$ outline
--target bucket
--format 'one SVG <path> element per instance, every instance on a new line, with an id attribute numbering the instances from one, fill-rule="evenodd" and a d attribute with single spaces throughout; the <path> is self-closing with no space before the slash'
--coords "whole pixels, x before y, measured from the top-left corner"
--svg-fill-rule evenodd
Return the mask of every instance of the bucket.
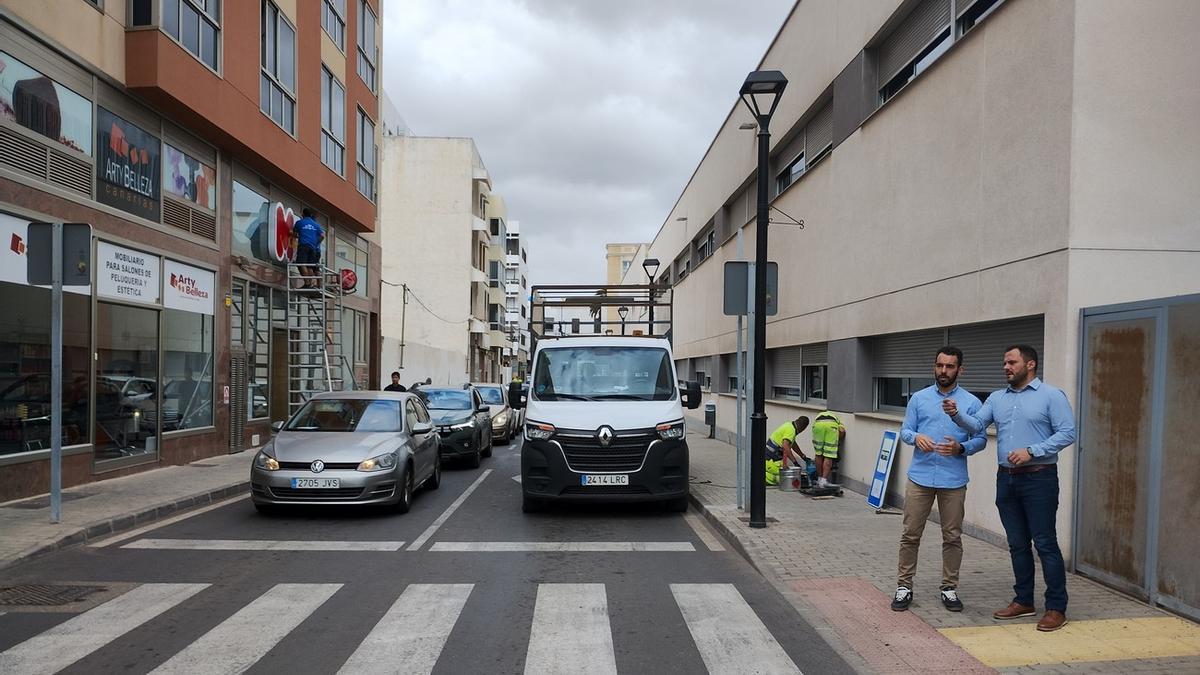
<path id="1" fill-rule="evenodd" d="M 801 481 L 802 469 L 795 467 L 780 470 L 779 477 L 779 489 L 782 491 L 798 491 L 801 486 Z"/>

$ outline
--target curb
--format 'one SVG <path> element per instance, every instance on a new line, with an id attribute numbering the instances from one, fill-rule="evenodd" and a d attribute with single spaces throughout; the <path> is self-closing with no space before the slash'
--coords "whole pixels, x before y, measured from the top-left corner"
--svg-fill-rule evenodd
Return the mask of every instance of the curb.
<path id="1" fill-rule="evenodd" d="M 64 534 L 53 542 L 37 545 L 23 551 L 10 560 L 0 562 L 0 569 L 6 569 L 42 556 L 76 546 L 107 536 L 140 527 L 193 508 L 204 506 L 230 497 L 249 492 L 250 482 L 246 480 L 230 485 L 144 508 L 134 512 L 76 527 L 73 531 Z"/>

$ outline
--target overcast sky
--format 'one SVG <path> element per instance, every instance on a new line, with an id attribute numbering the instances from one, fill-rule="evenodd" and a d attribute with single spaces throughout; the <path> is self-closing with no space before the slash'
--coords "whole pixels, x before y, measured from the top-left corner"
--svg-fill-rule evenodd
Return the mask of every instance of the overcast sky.
<path id="1" fill-rule="evenodd" d="M 474 137 L 495 188 L 507 201 L 509 219 L 519 221 L 528 242 L 531 283 L 604 283 L 604 243 L 649 241 L 659 229 L 735 100 L 743 77 L 757 65 L 793 4 L 793 0 L 390 0 L 384 3 L 384 78 L 386 91 L 416 135 Z"/>

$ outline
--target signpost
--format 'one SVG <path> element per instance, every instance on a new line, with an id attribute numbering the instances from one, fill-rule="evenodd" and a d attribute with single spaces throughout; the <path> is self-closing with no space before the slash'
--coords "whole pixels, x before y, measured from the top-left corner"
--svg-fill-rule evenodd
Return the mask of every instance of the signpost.
<path id="1" fill-rule="evenodd" d="M 876 509 L 877 514 L 883 511 L 887 487 L 893 462 L 899 434 L 893 430 L 885 430 L 883 434 L 873 478 L 870 487 L 867 503 Z"/>
<path id="2" fill-rule="evenodd" d="M 89 224 L 56 222 L 52 223 L 30 223 L 27 234 L 28 246 L 28 282 L 32 285 L 52 285 L 51 318 L 51 410 L 50 429 L 51 451 L 51 523 L 58 523 L 61 519 L 62 410 L 62 313 L 64 285 L 83 286 L 90 284 L 90 251 L 91 229 Z"/>

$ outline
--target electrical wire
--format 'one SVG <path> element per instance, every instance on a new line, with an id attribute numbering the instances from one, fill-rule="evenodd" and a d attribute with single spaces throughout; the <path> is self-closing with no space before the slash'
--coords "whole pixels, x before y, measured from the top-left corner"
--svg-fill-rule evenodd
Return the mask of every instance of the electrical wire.
<path id="1" fill-rule="evenodd" d="M 415 293 L 412 289 L 404 284 L 396 283 L 381 279 L 380 282 L 388 286 L 405 288 L 408 295 L 420 306 L 431 315 L 435 318 L 447 324 L 455 325 L 469 323 L 471 317 L 461 320 L 451 320 L 443 317 L 433 310 L 428 307 Z"/>

